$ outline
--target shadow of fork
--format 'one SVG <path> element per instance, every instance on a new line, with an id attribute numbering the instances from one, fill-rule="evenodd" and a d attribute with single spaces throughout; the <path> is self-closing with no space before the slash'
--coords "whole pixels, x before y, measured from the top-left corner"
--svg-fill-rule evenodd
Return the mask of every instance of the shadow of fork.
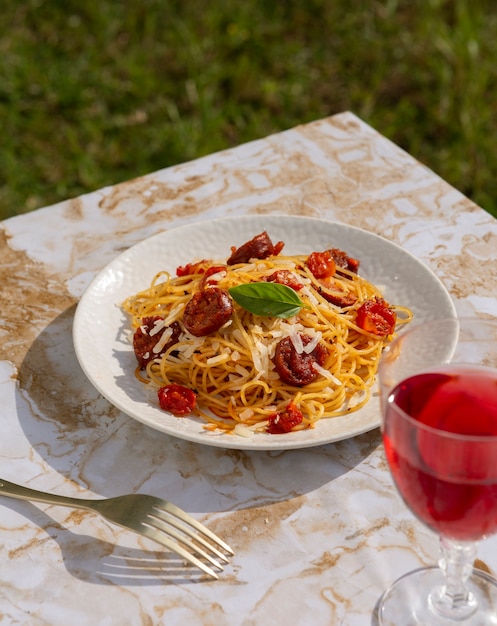
<path id="1" fill-rule="evenodd" d="M 176 553 L 152 549 L 155 543 L 145 538 L 139 538 L 140 543 L 150 544 L 151 549 L 130 547 L 117 543 L 119 537 L 137 538 L 133 532 L 116 528 L 116 544 L 97 537 L 74 532 L 51 517 L 37 506 L 27 501 L 10 500 L 5 497 L 1 503 L 29 520 L 36 527 L 46 534 L 45 541 L 39 537 L 25 546 L 20 546 L 9 551 L 9 559 L 24 558 L 26 550 L 30 550 L 32 568 L 36 563 L 36 550 L 47 541 L 55 541 L 59 546 L 63 562 L 68 573 L 76 578 L 95 584 L 129 586 L 148 586 L 170 584 L 178 585 L 213 582 L 214 580 L 194 566 L 184 561 Z M 98 518 L 105 529 L 113 528 L 109 523 Z M 91 513 L 79 512 L 78 520 L 91 515 Z"/>

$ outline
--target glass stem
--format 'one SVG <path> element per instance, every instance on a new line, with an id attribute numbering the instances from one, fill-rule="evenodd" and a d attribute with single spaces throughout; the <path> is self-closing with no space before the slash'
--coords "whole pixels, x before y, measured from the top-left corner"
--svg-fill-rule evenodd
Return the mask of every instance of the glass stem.
<path id="1" fill-rule="evenodd" d="M 430 594 L 430 605 L 437 614 L 452 620 L 464 620 L 475 612 L 477 607 L 476 599 L 467 586 L 467 581 L 472 572 L 477 549 L 477 544 L 473 542 L 457 542 L 441 537 L 440 542 L 441 554 L 439 565 L 444 574 L 445 583 Z"/>

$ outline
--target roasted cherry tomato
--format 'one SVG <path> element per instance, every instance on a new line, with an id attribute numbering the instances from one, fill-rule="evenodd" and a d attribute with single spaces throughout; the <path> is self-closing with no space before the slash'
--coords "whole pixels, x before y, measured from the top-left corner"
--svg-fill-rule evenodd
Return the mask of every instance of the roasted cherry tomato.
<path id="1" fill-rule="evenodd" d="M 211 263 L 208 259 L 204 259 L 194 263 L 188 263 L 184 266 L 178 266 L 176 270 L 176 275 L 179 277 L 201 273 L 205 272 L 205 267 Z"/>
<path id="2" fill-rule="evenodd" d="M 162 410 L 167 411 L 178 417 L 184 417 L 192 412 L 196 405 L 196 394 L 190 389 L 175 383 L 172 383 L 159 389 L 158 392 L 159 405 Z"/>
<path id="3" fill-rule="evenodd" d="M 384 299 L 376 297 L 375 299 L 366 301 L 361 305 L 357 311 L 356 324 L 365 331 L 378 336 L 388 336 L 394 332 L 396 321 L 396 313 L 392 310 Z"/>
<path id="4" fill-rule="evenodd" d="M 312 252 L 307 259 L 305 263 L 315 278 L 319 279 L 334 276 L 336 271 L 336 263 L 330 251 L 326 251 L 322 252 Z"/>
<path id="5" fill-rule="evenodd" d="M 281 434 L 289 432 L 303 421 L 303 414 L 291 400 L 284 411 L 271 414 L 269 418 L 269 422 L 266 431 L 270 434 Z"/>

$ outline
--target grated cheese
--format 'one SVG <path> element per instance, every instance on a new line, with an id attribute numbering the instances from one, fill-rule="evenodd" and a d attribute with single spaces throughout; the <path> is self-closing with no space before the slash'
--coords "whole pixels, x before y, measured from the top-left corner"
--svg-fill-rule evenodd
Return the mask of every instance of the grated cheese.
<path id="1" fill-rule="evenodd" d="M 205 341 L 205 337 L 196 337 L 189 335 L 185 335 L 185 340 L 186 338 L 187 343 L 183 349 L 182 347 L 181 354 L 185 360 L 189 360 L 193 354 Z"/>
<path id="2" fill-rule="evenodd" d="M 211 357 L 206 360 L 207 365 L 213 365 L 219 363 L 224 362 L 228 360 L 230 356 L 230 354 L 226 352 L 225 352 L 212 357 Z"/>
<path id="3" fill-rule="evenodd" d="M 312 338 L 310 342 L 306 345 L 303 348 L 303 352 L 307 354 L 309 354 L 315 349 L 322 337 L 322 335 L 320 331 L 318 331 Z"/>
<path id="4" fill-rule="evenodd" d="M 244 421 L 250 418 L 254 415 L 254 411 L 252 409 L 248 408 L 241 412 L 239 416 L 242 421 Z"/>
<path id="5" fill-rule="evenodd" d="M 238 364 L 236 364 L 235 367 L 235 372 L 241 376 L 244 377 L 248 377 L 249 375 L 249 371 L 244 367 Z"/>
<path id="6" fill-rule="evenodd" d="M 304 347 L 301 335 L 297 332 L 292 332 L 290 335 L 290 339 L 297 353 L 298 354 L 302 354 L 304 350 Z"/>
<path id="7" fill-rule="evenodd" d="M 169 314 L 165 319 L 164 321 L 164 325 L 168 326 L 169 325 L 174 321 L 175 321 L 179 318 L 181 313 L 185 307 L 185 303 L 179 303 L 177 306 L 172 308 Z"/>
<path id="8" fill-rule="evenodd" d="M 164 319 L 159 319 L 154 322 L 153 328 L 150 330 L 149 334 L 150 336 L 154 336 L 160 332 L 165 326 L 165 324 Z"/>
<path id="9" fill-rule="evenodd" d="M 306 296 L 311 303 L 312 304 L 316 306 L 319 304 L 319 300 L 316 297 L 312 292 L 313 290 L 306 285 L 305 285 L 302 290 L 302 294 Z"/>
<path id="10" fill-rule="evenodd" d="M 324 377 L 330 380 L 337 386 L 341 386 L 342 382 L 330 372 L 318 364 L 319 363 L 314 362 L 312 365 L 313 369 L 323 376 Z"/>
<path id="11" fill-rule="evenodd" d="M 173 332 L 173 328 L 169 327 L 164 330 L 164 331 L 158 342 L 157 342 L 153 348 L 153 353 L 155 354 L 159 354 L 163 349 L 171 337 Z"/>
<path id="12" fill-rule="evenodd" d="M 252 437 L 255 431 L 243 424 L 238 423 L 235 427 L 234 426 L 233 432 L 235 435 L 243 437 L 248 438 Z"/>
<path id="13" fill-rule="evenodd" d="M 207 280 L 208 284 L 210 282 L 218 282 L 224 278 L 227 274 L 227 270 L 222 269 L 218 272 L 215 273 L 210 275 Z M 206 286 L 210 286 L 209 284 Z"/>

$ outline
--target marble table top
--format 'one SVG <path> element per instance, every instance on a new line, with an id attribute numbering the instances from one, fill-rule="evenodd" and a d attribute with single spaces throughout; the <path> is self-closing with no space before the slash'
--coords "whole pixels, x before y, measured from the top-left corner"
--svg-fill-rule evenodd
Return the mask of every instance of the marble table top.
<path id="1" fill-rule="evenodd" d="M 0 337 L 0 477 L 34 488 L 70 496 L 103 497 L 135 492 L 151 493 L 175 502 L 228 541 L 237 552 L 217 581 L 207 579 L 152 542 L 85 512 L 0 497 L 0 623 L 35 626 L 145 625 L 292 626 L 366 625 L 375 623 L 375 607 L 383 590 L 404 572 L 438 560 L 437 538 L 411 516 L 395 491 L 385 463 L 379 429 L 337 443 L 290 451 L 242 451 L 204 446 L 159 433 L 122 414 L 97 393 L 78 365 L 72 342 L 72 324 L 77 302 L 96 273 L 125 249 L 158 232 L 212 217 L 251 214 L 305 215 L 344 222 L 386 237 L 410 251 L 440 277 L 461 315 L 497 316 L 497 220 L 351 113 L 346 112 L 186 163 L 7 220 L 0 225 Z M 480 566 L 497 572 L 497 542 L 495 538 L 480 543 Z"/>

